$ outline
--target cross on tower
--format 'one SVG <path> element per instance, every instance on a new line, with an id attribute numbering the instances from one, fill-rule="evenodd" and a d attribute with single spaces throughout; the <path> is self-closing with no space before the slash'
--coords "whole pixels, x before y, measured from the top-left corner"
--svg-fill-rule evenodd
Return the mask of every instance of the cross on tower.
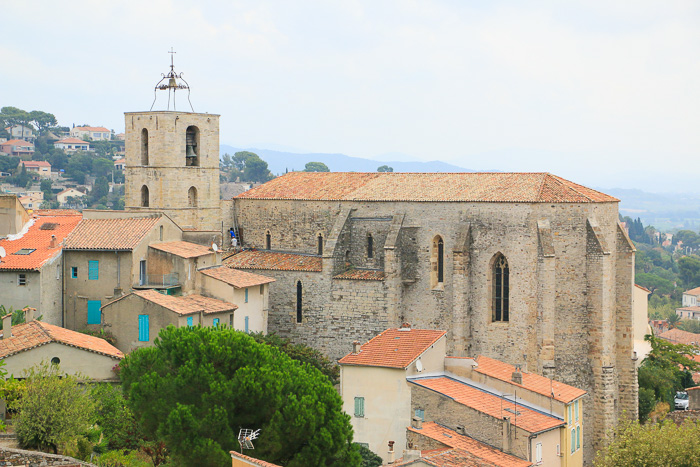
<path id="1" fill-rule="evenodd" d="M 171 47 L 171 51 L 167 52 L 171 54 L 171 69 L 175 68 L 174 67 L 174 63 L 173 58 L 174 60 L 174 54 L 176 53 L 173 48 L 174 47 Z"/>

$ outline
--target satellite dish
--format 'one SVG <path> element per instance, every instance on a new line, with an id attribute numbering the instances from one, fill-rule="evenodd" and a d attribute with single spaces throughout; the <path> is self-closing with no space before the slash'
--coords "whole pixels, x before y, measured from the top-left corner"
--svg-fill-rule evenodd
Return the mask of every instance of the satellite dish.
<path id="1" fill-rule="evenodd" d="M 422 372 L 423 370 L 423 366 L 421 360 L 417 360 L 416 363 L 416 368 L 418 372 Z"/>
<path id="2" fill-rule="evenodd" d="M 216 243 L 213 243 L 212 245 L 212 249 L 215 253 L 216 252 L 218 251 L 218 247 Z"/>
<path id="3" fill-rule="evenodd" d="M 248 429 L 241 429 L 239 432 L 238 439 L 241 449 L 253 450 L 254 448 L 252 441 L 257 438 L 260 431 L 260 429 L 256 430 Z"/>
<path id="4" fill-rule="evenodd" d="M 4 258 L 6 256 L 6 252 L 4 248 L 2 247 L 0 247 L 0 258 Z"/>

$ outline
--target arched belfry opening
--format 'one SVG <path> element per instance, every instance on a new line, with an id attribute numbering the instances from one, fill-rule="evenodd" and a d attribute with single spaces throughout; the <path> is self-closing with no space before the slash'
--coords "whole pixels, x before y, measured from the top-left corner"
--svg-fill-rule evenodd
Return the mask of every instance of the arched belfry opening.
<path id="1" fill-rule="evenodd" d="M 140 142 L 141 150 L 141 166 L 145 166 L 149 165 L 149 159 L 148 136 L 148 131 L 145 127 L 141 131 L 141 138 Z"/>
<path id="2" fill-rule="evenodd" d="M 199 147 L 200 139 L 200 133 L 198 127 L 194 126 L 189 126 L 186 130 L 186 166 L 200 166 L 200 162 L 199 155 L 200 151 Z"/>
<path id="3" fill-rule="evenodd" d="M 149 190 L 147 186 L 143 185 L 141 189 L 141 207 L 149 207 L 150 203 L 149 194 Z"/>
<path id="4" fill-rule="evenodd" d="M 198 203 L 197 196 L 197 189 L 193 186 L 189 188 L 188 193 L 188 206 L 191 207 L 197 207 Z"/>

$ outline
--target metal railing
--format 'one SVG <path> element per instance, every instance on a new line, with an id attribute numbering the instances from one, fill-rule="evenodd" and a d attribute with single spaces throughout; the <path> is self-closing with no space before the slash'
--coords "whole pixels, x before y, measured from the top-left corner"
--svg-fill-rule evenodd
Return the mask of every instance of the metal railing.
<path id="1" fill-rule="evenodd" d="M 179 284 L 179 273 L 171 273 L 169 274 L 149 274 L 141 275 L 139 281 L 137 285 L 143 287 L 166 287 L 175 286 Z"/>

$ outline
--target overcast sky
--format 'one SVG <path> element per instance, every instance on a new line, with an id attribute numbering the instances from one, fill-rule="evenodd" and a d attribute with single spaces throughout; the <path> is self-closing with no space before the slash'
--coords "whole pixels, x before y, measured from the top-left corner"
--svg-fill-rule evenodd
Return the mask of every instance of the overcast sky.
<path id="1" fill-rule="evenodd" d="M 694 1 L 433 1 L 389 0 L 349 1 L 174 1 L 168 0 L 43 2 L 0 0 L 3 19 L 0 46 L 0 105 L 53 112 L 64 125 L 87 123 L 124 131 L 123 111 L 148 110 L 153 99 L 153 86 L 169 68 L 169 47 L 175 47 L 175 66 L 191 84 L 194 111 L 221 114 L 221 143 L 305 152 L 335 152 L 376 159 L 441 160 L 474 170 L 549 171 L 591 186 L 638 188 L 649 191 L 692 190 L 697 186 L 700 139 L 700 2 Z M 163 94 L 155 106 L 162 108 Z"/>

